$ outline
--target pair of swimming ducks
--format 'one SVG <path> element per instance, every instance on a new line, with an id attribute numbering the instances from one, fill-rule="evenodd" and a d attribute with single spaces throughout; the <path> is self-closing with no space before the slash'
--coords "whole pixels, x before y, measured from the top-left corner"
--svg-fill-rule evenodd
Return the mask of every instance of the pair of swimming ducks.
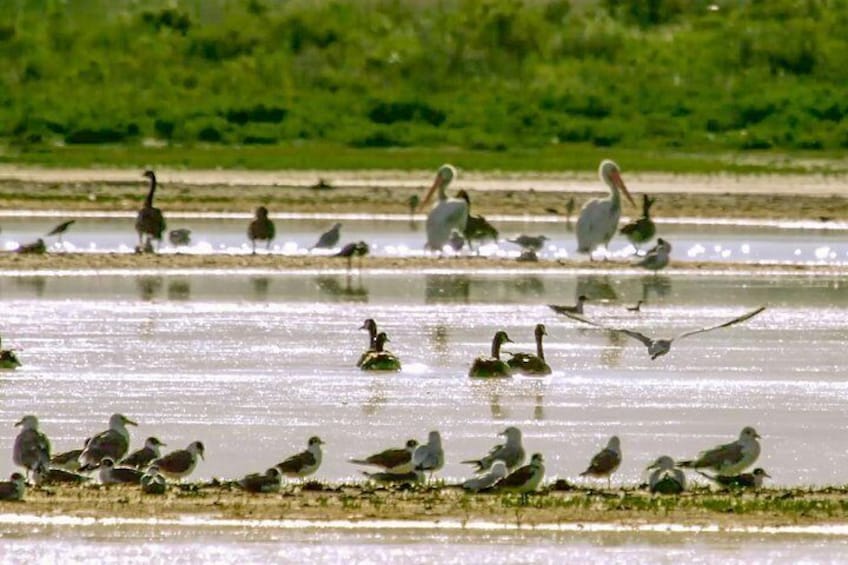
<path id="1" fill-rule="evenodd" d="M 469 371 L 469 377 L 491 378 L 508 377 L 517 374 L 536 376 L 543 376 L 551 373 L 551 367 L 545 362 L 542 342 L 543 336 L 547 335 L 544 324 L 538 324 L 535 329 L 535 337 L 537 350 L 536 354 L 528 353 L 513 353 L 508 361 L 500 360 L 500 353 L 503 343 L 513 343 L 505 331 L 498 331 L 494 336 L 490 357 L 481 356 L 475 359 Z M 363 371 L 399 371 L 402 365 L 396 355 L 385 349 L 385 343 L 389 341 L 385 332 L 378 332 L 376 322 L 368 318 L 360 328 L 369 331 L 370 338 L 369 349 L 362 354 L 357 364 Z"/>

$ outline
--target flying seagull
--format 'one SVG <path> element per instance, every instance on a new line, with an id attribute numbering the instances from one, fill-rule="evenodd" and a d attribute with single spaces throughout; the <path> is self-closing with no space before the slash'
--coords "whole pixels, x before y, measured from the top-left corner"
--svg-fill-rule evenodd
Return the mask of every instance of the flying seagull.
<path id="1" fill-rule="evenodd" d="M 760 436 L 753 427 L 748 426 L 742 429 L 738 440 L 701 452 L 695 460 L 685 461 L 680 462 L 678 466 L 696 469 L 706 468 L 711 469 L 721 475 L 733 475 L 739 473 L 754 463 L 760 454 L 760 446 L 757 440 Z"/>
<path id="2" fill-rule="evenodd" d="M 672 342 L 686 337 L 734 325 L 748 320 L 765 310 L 765 305 L 754 310 L 731 320 L 717 325 L 686 331 L 671 338 L 665 338 L 653 339 L 637 331 L 620 328 L 612 328 L 571 313 L 563 312 L 568 317 L 581 322 L 608 330 L 622 333 L 641 342 L 648 348 L 648 352 L 652 360 L 664 355 L 670 351 Z"/>

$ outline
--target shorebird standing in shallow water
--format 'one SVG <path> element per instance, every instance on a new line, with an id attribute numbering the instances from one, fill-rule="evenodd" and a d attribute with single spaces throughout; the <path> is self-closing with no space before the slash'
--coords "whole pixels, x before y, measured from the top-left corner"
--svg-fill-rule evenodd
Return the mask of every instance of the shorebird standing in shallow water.
<path id="1" fill-rule="evenodd" d="M 333 256 L 338 257 L 343 257 L 347 259 L 347 270 L 350 271 L 352 267 L 352 260 L 355 256 L 359 258 L 359 268 L 361 271 L 362 265 L 362 257 L 366 256 L 371 251 L 367 243 L 363 241 L 359 241 L 354 243 L 349 243 L 342 247 L 340 251 Z"/>
<path id="2" fill-rule="evenodd" d="M 13 460 L 16 465 L 26 468 L 27 476 L 37 468 L 49 466 L 50 456 L 50 443 L 46 435 L 40 431 L 37 417 L 33 415 L 26 415 L 14 425 L 22 428 L 15 440 L 13 448 Z"/>
<path id="3" fill-rule="evenodd" d="M 571 314 L 584 314 L 584 305 L 588 298 L 584 295 L 579 295 L 576 305 L 560 305 L 548 304 L 548 307 L 552 309 L 555 313 L 568 315 Z"/>
<path id="4" fill-rule="evenodd" d="M 647 252 L 645 256 L 633 264 L 633 265 L 657 272 L 663 269 L 669 264 L 672 247 L 670 243 L 659 237 L 656 246 Z"/>
<path id="5" fill-rule="evenodd" d="M 162 238 L 166 225 L 163 215 L 160 209 L 153 206 L 154 197 L 157 186 L 157 182 L 155 174 L 152 170 L 146 170 L 142 175 L 150 180 L 150 187 L 142 208 L 137 215 L 135 226 L 139 239 L 138 248 L 144 250 L 152 246 L 151 240 L 155 240 L 160 243 Z"/>
<path id="6" fill-rule="evenodd" d="M 396 448 L 388 449 L 370 456 L 364 459 L 351 459 L 350 462 L 360 465 L 371 465 L 381 467 L 387 472 L 398 474 L 408 473 L 413 470 L 412 457 L 415 450 L 418 446 L 418 441 L 414 439 L 409 439 L 404 448 Z"/>
<path id="7" fill-rule="evenodd" d="M 17 501 L 22 500 L 26 490 L 26 478 L 21 474 L 16 472 L 11 474 L 9 481 L 0 482 L 0 501 Z"/>
<path id="8" fill-rule="evenodd" d="M 661 456 L 653 463 L 646 470 L 654 470 L 649 477 L 648 484 L 651 493 L 660 494 L 681 494 L 686 488 L 686 479 L 684 474 L 681 470 L 676 468 L 676 464 L 672 458 L 668 456 Z"/>
<path id="9" fill-rule="evenodd" d="M 622 179 L 618 166 L 612 160 L 603 160 L 599 167 L 599 176 L 609 189 L 610 197 L 606 199 L 595 199 L 586 203 L 581 210 L 576 226 L 578 246 L 577 251 L 589 255 L 590 260 L 595 249 L 602 246 L 606 247 L 617 231 L 621 212 L 621 196 L 622 192 L 631 204 L 635 205 Z"/>
<path id="10" fill-rule="evenodd" d="M 620 466 L 622 455 L 619 438 L 613 435 L 609 440 L 607 446 L 593 457 L 588 467 L 580 476 L 589 476 L 599 478 L 607 477 L 608 481 L 608 488 L 611 488 L 611 476 Z"/>
<path id="11" fill-rule="evenodd" d="M 90 439 L 80 456 L 80 470 L 90 470 L 96 468 L 103 458 L 108 457 L 114 461 L 119 460 L 127 453 L 129 445 L 129 433 L 126 428 L 126 424 L 137 426 L 135 422 L 120 413 L 115 413 L 109 419 L 109 429 L 94 436 Z"/>
<path id="12" fill-rule="evenodd" d="M 696 459 L 678 463 L 680 467 L 696 469 L 711 469 L 721 475 L 734 475 L 741 472 L 756 461 L 760 453 L 760 445 L 757 440 L 760 436 L 753 427 L 748 426 L 742 429 L 736 441 L 701 452 Z"/>
<path id="13" fill-rule="evenodd" d="M 310 475 L 317 471 L 321 464 L 322 460 L 322 451 L 321 447 L 324 443 L 319 437 L 314 436 L 309 439 L 307 450 L 290 457 L 276 465 L 282 474 L 288 477 L 302 478 Z"/>
<path id="14" fill-rule="evenodd" d="M 146 439 L 144 447 L 132 453 L 120 461 L 120 465 L 140 469 L 149 465 L 154 460 L 161 457 L 160 446 L 167 446 L 157 438 L 151 436 Z"/>
<path id="15" fill-rule="evenodd" d="M 511 239 L 506 240 L 509 242 L 520 246 L 523 250 L 537 252 L 542 248 L 549 239 L 548 237 L 544 235 L 535 236 L 523 235 L 523 234 Z"/>
<path id="16" fill-rule="evenodd" d="M 544 324 L 537 324 L 534 331 L 536 346 L 536 354 L 526 353 L 514 353 L 507 363 L 515 374 L 516 373 L 531 376 L 543 376 L 548 375 L 552 372 L 550 367 L 545 360 L 542 342 L 543 338 L 547 333 Z"/>
<path id="17" fill-rule="evenodd" d="M 46 235 L 46 237 L 50 237 L 58 234 L 58 242 L 62 243 L 64 233 L 67 231 L 70 226 L 74 224 L 76 220 L 69 220 L 61 223 L 56 226 L 50 231 Z"/>
<path id="18" fill-rule="evenodd" d="M 191 474 L 196 466 L 198 457 L 204 459 L 205 446 L 201 441 L 194 441 L 188 445 L 186 449 L 177 450 L 153 461 L 153 465 L 157 467 L 162 474 L 169 478 L 181 479 Z"/>
<path id="19" fill-rule="evenodd" d="M 252 246 L 252 253 L 256 254 L 256 241 L 266 241 L 266 249 L 270 249 L 270 246 L 275 237 L 275 226 L 268 216 L 268 209 L 264 206 L 258 206 L 255 211 L 255 219 L 248 225 L 248 237 Z"/>
<path id="20" fill-rule="evenodd" d="M 430 431 L 428 435 L 428 442 L 417 447 L 414 452 L 412 458 L 412 464 L 415 471 L 425 472 L 429 472 L 431 477 L 433 473 L 441 469 L 444 464 L 444 452 L 442 446 L 441 437 L 439 431 Z"/>
<path id="21" fill-rule="evenodd" d="M 441 252 L 454 231 L 464 233 L 468 216 L 468 205 L 466 201 L 460 198 L 448 198 L 445 191 L 456 175 L 456 171 L 453 166 L 446 164 L 439 168 L 433 184 L 421 202 L 420 207 L 428 204 L 434 193 L 438 193 L 438 202 L 428 214 L 426 222 L 427 242 L 425 247 L 431 250 Z"/>
<path id="22" fill-rule="evenodd" d="M 712 475 L 700 471 L 696 471 L 701 475 L 713 482 L 725 488 L 735 488 L 739 489 L 748 488 L 756 490 L 760 489 L 765 478 L 772 478 L 763 468 L 757 467 L 750 473 L 743 473 L 736 475 Z"/>
<path id="23" fill-rule="evenodd" d="M 493 339 L 490 357 L 481 356 L 475 359 L 469 371 L 469 377 L 486 378 L 491 378 L 510 377 L 512 373 L 510 366 L 505 362 L 500 359 L 500 352 L 502 344 L 507 342 L 512 343 L 506 332 L 501 330 L 496 333 Z"/>
<path id="24" fill-rule="evenodd" d="M 731 326 L 748 320 L 765 310 L 765 305 L 736 318 L 720 324 L 693 330 L 686 331 L 671 338 L 664 338 L 654 339 L 636 331 L 625 329 L 608 327 L 604 325 L 570 313 L 565 313 L 565 315 L 575 320 L 614 332 L 619 332 L 639 341 L 648 348 L 648 353 L 653 360 L 668 353 L 673 342 L 687 337 Z"/>
<path id="25" fill-rule="evenodd" d="M 475 465 L 475 472 L 480 473 L 489 470 L 494 463 L 499 460 L 505 463 L 508 471 L 511 471 L 523 464 L 525 457 L 525 451 L 522 445 L 522 435 L 520 429 L 511 425 L 497 435 L 506 436 L 506 442 L 495 446 L 491 449 L 488 455 L 480 459 L 462 461 L 461 463 Z"/>

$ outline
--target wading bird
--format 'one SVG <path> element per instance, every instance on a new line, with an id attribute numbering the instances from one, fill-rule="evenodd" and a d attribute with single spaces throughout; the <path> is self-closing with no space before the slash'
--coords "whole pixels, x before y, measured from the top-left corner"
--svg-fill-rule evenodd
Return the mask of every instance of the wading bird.
<path id="1" fill-rule="evenodd" d="M 526 353 L 514 353 L 507 363 L 513 371 L 524 375 L 539 376 L 547 375 L 551 373 L 551 368 L 545 361 L 542 342 L 543 338 L 547 333 L 544 324 L 537 324 L 534 331 L 536 346 L 536 354 Z"/>
<path id="2" fill-rule="evenodd" d="M 256 254 L 256 241 L 266 241 L 266 249 L 270 249 L 270 246 L 275 237 L 275 224 L 268 218 L 269 212 L 265 206 L 258 206 L 255 211 L 255 217 L 249 225 L 247 234 L 252 246 L 252 253 Z"/>
<path id="3" fill-rule="evenodd" d="M 649 250 L 643 258 L 633 264 L 633 265 L 657 272 L 663 269 L 669 264 L 672 245 L 662 238 L 658 238 L 656 246 Z"/>
<path id="4" fill-rule="evenodd" d="M 163 215 L 160 209 L 153 206 L 154 197 L 157 186 L 157 182 L 155 174 L 152 170 L 147 170 L 142 174 L 149 179 L 150 187 L 142 209 L 139 211 L 136 219 L 135 228 L 138 234 L 139 240 L 138 248 L 143 250 L 152 247 L 152 239 L 160 243 L 162 238 L 166 225 Z"/>
<path id="5" fill-rule="evenodd" d="M 352 261 L 354 257 L 359 257 L 359 262 L 358 266 L 361 271 L 362 265 L 362 257 L 366 256 L 371 251 L 367 243 L 363 241 L 353 243 L 349 243 L 342 247 L 340 251 L 333 256 L 338 257 L 343 257 L 347 259 L 347 270 L 350 271 L 352 267 Z"/>
<path id="6" fill-rule="evenodd" d="M 469 377 L 493 378 L 500 377 L 511 377 L 511 369 L 509 365 L 500 359 L 500 352 L 502 344 L 507 342 L 512 343 L 506 332 L 501 330 L 495 333 L 492 343 L 491 356 L 487 357 L 482 356 L 475 359 L 469 371 Z"/>
<path id="7" fill-rule="evenodd" d="M 617 328 L 611 328 L 571 313 L 565 313 L 565 315 L 575 320 L 614 332 L 619 332 L 639 341 L 645 345 L 652 360 L 653 360 L 668 353 L 674 340 L 679 340 L 689 336 L 731 326 L 745 321 L 765 310 L 764 306 L 736 318 L 718 325 L 687 331 L 670 338 L 653 339 L 641 333 L 632 330 Z"/>
<path id="8" fill-rule="evenodd" d="M 426 222 L 427 239 L 426 248 L 435 251 L 442 251 L 444 245 L 448 242 L 453 231 L 464 233 L 468 216 L 468 206 L 465 200 L 458 198 L 448 198 L 446 194 L 447 188 L 456 175 L 456 171 L 453 166 L 445 164 L 438 171 L 433 184 L 419 205 L 424 206 L 428 204 L 434 193 L 438 193 L 438 201 L 428 214 Z"/>
<path id="9" fill-rule="evenodd" d="M 481 215 L 472 215 L 470 197 L 464 189 L 457 192 L 457 197 L 465 201 L 467 210 L 467 217 L 465 227 L 462 233 L 465 240 L 473 252 L 474 242 L 478 242 L 478 245 L 488 240 L 496 242 L 498 237 L 498 231 L 486 218 Z"/>
<path id="10" fill-rule="evenodd" d="M 69 220 L 56 225 L 51 231 L 46 234 L 46 238 L 47 237 L 58 235 L 58 241 L 61 243 L 64 234 L 70 226 L 74 224 L 76 220 Z"/>
<path id="11" fill-rule="evenodd" d="M 608 187 L 610 191 L 610 197 L 605 199 L 594 199 L 586 203 L 581 210 L 576 226 L 578 245 L 577 252 L 589 254 L 591 260 L 592 253 L 596 248 L 602 246 L 606 247 L 616 232 L 621 214 L 621 194 L 622 192 L 631 204 L 635 205 L 622 179 L 618 166 L 612 160 L 603 160 L 599 167 L 599 175 L 601 179 Z"/>

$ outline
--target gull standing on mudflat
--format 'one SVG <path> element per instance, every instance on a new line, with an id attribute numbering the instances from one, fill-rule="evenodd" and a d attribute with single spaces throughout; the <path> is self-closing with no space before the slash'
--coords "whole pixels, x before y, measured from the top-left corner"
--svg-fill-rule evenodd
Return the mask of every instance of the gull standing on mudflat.
<path id="1" fill-rule="evenodd" d="M 283 475 L 290 477 L 297 477 L 302 478 L 312 474 L 320 467 L 322 460 L 322 451 L 321 447 L 324 443 L 319 437 L 313 436 L 308 441 L 308 448 L 304 451 L 288 458 L 282 462 L 276 465 Z"/>
<path id="2" fill-rule="evenodd" d="M 164 494 L 167 488 L 167 483 L 165 477 L 159 472 L 159 468 L 155 465 L 150 465 L 141 477 L 140 481 L 142 493 L 158 495 Z"/>
<path id="3" fill-rule="evenodd" d="M 336 246 L 340 239 L 340 230 L 343 224 L 339 223 L 335 223 L 332 227 L 321 235 L 316 243 L 309 249 L 330 249 Z"/>
<path id="4" fill-rule="evenodd" d="M 440 167 L 433 184 L 421 202 L 420 207 L 428 204 L 434 193 L 438 193 L 438 202 L 428 214 L 426 222 L 427 241 L 426 248 L 432 250 L 441 252 L 444 246 L 448 241 L 453 231 L 464 233 L 468 216 L 468 206 L 465 200 L 458 198 L 447 198 L 446 189 L 456 175 L 456 171 L 453 166 L 446 164 Z"/>
<path id="5" fill-rule="evenodd" d="M 33 415 L 26 415 L 14 425 L 22 428 L 15 440 L 13 448 L 13 460 L 16 465 L 26 468 L 27 476 L 39 466 L 49 466 L 50 456 L 50 443 L 46 435 L 38 429 L 39 425 L 37 417 Z"/>
<path id="6" fill-rule="evenodd" d="M 412 461 L 412 465 L 415 471 L 427 472 L 431 475 L 442 468 L 444 464 L 444 453 L 439 431 L 430 431 L 428 437 L 428 442 L 417 447 L 413 454 Z"/>
<path id="7" fill-rule="evenodd" d="M 649 477 L 648 484 L 651 493 L 662 494 L 681 494 L 686 488 L 686 479 L 684 473 L 676 467 L 674 460 L 668 456 L 660 456 L 657 460 L 645 469 L 653 471 Z"/>
<path id="8" fill-rule="evenodd" d="M 86 438 L 83 449 L 75 449 L 60 453 L 52 456 L 49 463 L 51 468 L 61 468 L 66 470 L 75 472 L 79 470 L 81 465 L 80 457 L 86 447 L 91 440 L 91 438 Z"/>
<path id="9" fill-rule="evenodd" d="M 754 469 L 752 473 L 743 473 L 736 475 L 712 475 L 700 471 L 696 471 L 701 475 L 706 478 L 725 488 L 751 488 L 755 490 L 760 489 L 765 478 L 771 478 L 763 468 L 758 467 Z"/>
<path id="10" fill-rule="evenodd" d="M 633 264 L 633 265 L 657 272 L 663 269 L 669 264 L 672 245 L 662 238 L 658 238 L 656 246 L 647 252 L 645 256 Z"/>
<path id="11" fill-rule="evenodd" d="M 265 473 L 254 473 L 247 475 L 238 481 L 239 486 L 247 492 L 256 493 L 266 493 L 279 492 L 281 485 L 281 472 L 276 466 L 268 469 Z"/>
<path id="12" fill-rule="evenodd" d="M 145 467 L 154 460 L 161 457 L 160 446 L 167 446 L 157 438 L 152 436 L 146 439 L 144 447 L 130 454 L 118 463 L 122 466 L 132 467 L 138 469 Z"/>
<path id="13" fill-rule="evenodd" d="M 593 457 L 588 468 L 579 476 L 589 476 L 599 478 L 607 477 L 608 481 L 608 488 L 611 488 L 611 475 L 617 470 L 621 463 L 622 455 L 619 438 L 613 435 L 609 440 L 607 446 Z"/>
<path id="14" fill-rule="evenodd" d="M 462 461 L 463 464 L 471 464 L 476 466 L 475 472 L 480 473 L 490 469 L 494 462 L 499 460 L 504 462 L 510 472 L 523 464 L 525 457 L 525 451 L 522 445 L 522 433 L 517 427 L 511 426 L 498 434 L 506 437 L 506 442 L 495 446 L 491 449 L 488 455 L 480 459 Z"/>
<path id="15" fill-rule="evenodd" d="M 349 462 L 360 465 L 371 465 L 381 467 L 388 472 L 398 474 L 408 473 L 413 471 L 412 458 L 414 452 L 418 445 L 418 441 L 414 439 L 409 439 L 404 448 L 397 448 L 387 449 L 381 452 L 371 455 L 364 459 L 351 459 Z"/>
<path id="16" fill-rule="evenodd" d="M 120 413 L 115 413 L 109 419 L 109 429 L 94 436 L 90 439 L 80 456 L 81 470 L 88 470 L 96 468 L 104 457 L 108 457 L 117 462 L 127 453 L 129 445 L 129 433 L 126 428 L 126 423 L 137 427 L 137 424 Z"/>
<path id="17" fill-rule="evenodd" d="M 643 343 L 648 348 L 648 353 L 653 360 L 668 353 L 674 340 L 679 340 L 686 337 L 727 327 L 746 321 L 765 310 L 765 305 L 750 312 L 726 322 L 716 325 L 687 331 L 670 338 L 653 339 L 639 332 L 621 328 L 612 328 L 573 314 L 567 313 L 565 315 L 575 320 L 601 328 L 609 331 L 620 332 Z"/>
<path id="18" fill-rule="evenodd" d="M 579 295 L 576 305 L 560 305 L 548 304 L 548 307 L 552 309 L 555 313 L 568 315 L 571 314 L 584 314 L 584 305 L 588 298 L 584 295 Z"/>
<path id="19" fill-rule="evenodd" d="M 42 465 L 33 470 L 33 483 L 37 485 L 44 485 L 66 483 L 75 484 L 79 484 L 90 481 L 90 477 L 83 475 L 61 468 L 55 468 Z"/>
<path id="20" fill-rule="evenodd" d="M 493 489 L 497 491 L 520 493 L 525 499 L 527 494 L 536 490 L 544 477 L 545 470 L 543 456 L 539 453 L 534 453 L 529 464 L 518 469 L 494 485 Z"/>
<path id="21" fill-rule="evenodd" d="M 756 461 L 760 453 L 759 435 L 753 427 L 748 426 L 742 429 L 738 440 L 701 452 L 695 460 L 683 461 L 679 463 L 680 467 L 696 469 L 707 468 L 726 476 L 738 474 Z"/>
<path id="22" fill-rule="evenodd" d="M 99 474 L 100 482 L 105 485 L 116 484 L 139 484 L 144 473 L 136 469 L 129 467 L 122 467 L 116 466 L 113 460 L 108 457 L 101 459 Z"/>
<path id="23" fill-rule="evenodd" d="M 462 483 L 461 487 L 466 491 L 477 492 L 493 487 L 499 481 L 505 478 L 508 474 L 506 464 L 500 460 L 495 460 L 491 466 L 490 470 L 485 474 L 476 476 L 469 479 Z"/>
<path id="24" fill-rule="evenodd" d="M 181 479 L 191 474 L 197 463 L 198 457 L 205 459 L 204 455 L 205 449 L 204 444 L 200 441 L 195 441 L 188 445 L 186 449 L 177 450 L 153 461 L 153 465 L 157 467 L 162 474 L 169 478 Z"/>
<path id="25" fill-rule="evenodd" d="M 599 176 L 609 189 L 611 197 L 604 199 L 594 199 L 586 203 L 581 210 L 576 227 L 578 246 L 577 252 L 588 254 L 591 261 L 592 253 L 597 247 L 602 246 L 606 247 L 616 232 L 621 214 L 621 192 L 632 205 L 636 206 L 621 177 L 619 168 L 612 160 L 603 160 L 599 167 Z"/>
<path id="26" fill-rule="evenodd" d="M 26 490 L 26 478 L 21 474 L 16 472 L 11 474 L 10 481 L 6 481 L 0 482 L 0 501 L 18 501 L 22 499 Z"/>

